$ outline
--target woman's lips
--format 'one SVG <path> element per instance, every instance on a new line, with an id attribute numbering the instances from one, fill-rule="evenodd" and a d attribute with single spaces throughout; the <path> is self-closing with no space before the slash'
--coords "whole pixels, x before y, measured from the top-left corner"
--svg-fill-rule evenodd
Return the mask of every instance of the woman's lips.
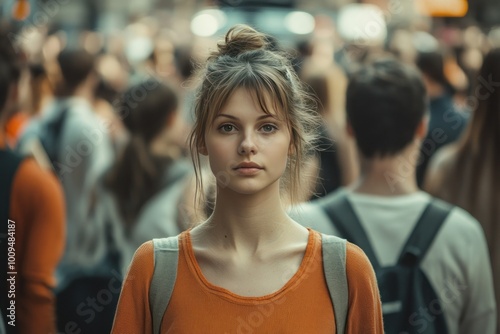
<path id="1" fill-rule="evenodd" d="M 262 170 L 262 168 L 250 167 L 239 167 L 234 170 L 239 174 L 244 175 L 254 175 L 258 173 Z"/>
<path id="2" fill-rule="evenodd" d="M 258 174 L 264 168 L 255 162 L 251 161 L 243 161 L 237 165 L 233 168 L 236 172 L 237 174 L 241 175 L 250 176 Z"/>

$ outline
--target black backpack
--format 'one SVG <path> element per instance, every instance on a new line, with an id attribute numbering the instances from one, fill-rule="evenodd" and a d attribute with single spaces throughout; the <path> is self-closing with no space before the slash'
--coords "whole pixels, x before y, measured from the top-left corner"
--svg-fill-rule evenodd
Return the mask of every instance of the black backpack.
<path id="1" fill-rule="evenodd" d="M 7 281 L 8 276 L 7 272 L 17 272 L 15 266 L 13 269 L 8 267 L 8 260 L 9 236 L 15 238 L 15 229 L 9 230 L 8 225 L 10 206 L 10 198 L 13 179 L 22 161 L 21 157 L 11 151 L 0 149 L 0 217 L 1 221 L 0 226 L 0 261 L 1 265 L 0 278 L 0 294 L 1 292 L 0 304 L 1 308 L 0 313 L 1 317 L 0 324 L 2 321 L 7 334 L 16 333 L 16 327 L 8 324 L 13 320 L 7 317 L 7 310 L 11 302 L 15 300 L 13 296 L 11 297 L 9 293 Z M 2 330 L 1 323 L 0 325 L 0 333 Z M 19 304 L 14 307 L 19 307 Z"/>
<path id="2" fill-rule="evenodd" d="M 421 270 L 420 265 L 440 228 L 453 207 L 437 199 L 433 199 L 424 210 L 413 231 L 405 244 L 397 262 L 394 266 L 381 267 L 376 258 L 374 251 L 345 193 L 341 192 L 318 203 L 327 214 L 339 232 L 341 236 L 360 247 L 368 257 L 375 271 L 381 296 L 385 334 L 444 334 L 448 333 L 442 307 L 436 294 L 425 273 Z"/>

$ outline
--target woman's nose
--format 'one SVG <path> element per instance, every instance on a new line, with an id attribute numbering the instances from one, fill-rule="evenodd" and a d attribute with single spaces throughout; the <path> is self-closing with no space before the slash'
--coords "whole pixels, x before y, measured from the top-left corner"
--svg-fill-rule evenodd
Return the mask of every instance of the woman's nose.
<path id="1" fill-rule="evenodd" d="M 244 134 L 242 140 L 238 149 L 238 153 L 241 154 L 255 154 L 257 151 L 257 146 L 255 145 L 255 141 L 252 134 Z"/>

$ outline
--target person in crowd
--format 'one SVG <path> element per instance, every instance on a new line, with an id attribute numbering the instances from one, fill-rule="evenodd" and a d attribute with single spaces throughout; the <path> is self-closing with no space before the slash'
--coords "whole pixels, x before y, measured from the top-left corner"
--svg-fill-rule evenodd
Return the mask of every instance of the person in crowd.
<path id="1" fill-rule="evenodd" d="M 21 110 L 11 117 L 6 127 L 7 135 L 7 139 L 11 144 L 11 146 L 15 146 L 24 128 L 29 122 L 31 118 L 36 117 L 40 114 L 40 112 L 51 97 L 52 94 L 50 84 L 48 80 L 46 72 L 42 64 L 34 63 L 29 66 L 29 87 L 30 87 L 28 95 L 30 98 L 22 97 L 25 101 L 24 105 L 20 108 Z"/>
<path id="2" fill-rule="evenodd" d="M 1 31 L 0 36 L 0 215 L 2 227 L 0 231 L 1 289 L 0 332 L 10 334 L 27 334 L 31 333 L 50 334 L 56 333 L 54 288 L 56 284 L 55 271 L 63 253 L 65 240 L 65 213 L 63 193 L 60 184 L 52 174 L 44 170 L 31 158 L 24 158 L 10 150 L 6 140 L 6 124 L 18 109 L 19 97 L 23 95 L 22 91 L 27 89 L 20 81 L 23 72 L 29 72 L 20 62 L 21 54 L 16 54 L 8 37 L 8 32 Z M 8 254 L 13 254 L 14 261 L 8 258 Z"/>
<path id="3" fill-rule="evenodd" d="M 357 237 L 362 230 L 365 241 L 370 247 L 370 258 L 375 268 L 387 268 L 399 265 L 400 255 L 417 225 L 427 226 L 424 230 L 433 230 L 438 225 L 437 232 L 431 234 L 429 248 L 418 248 L 412 256 L 416 257 L 423 256 L 417 264 L 427 278 L 437 298 L 433 303 L 439 302 L 438 313 L 424 314 L 418 309 L 405 325 L 410 326 L 406 330 L 417 332 L 435 324 L 437 317 L 444 315 L 444 333 L 493 333 L 496 327 L 496 312 L 491 269 L 485 237 L 480 225 L 471 215 L 456 206 L 450 209 L 444 203 L 446 214 L 426 215 L 430 203 L 436 204 L 432 197 L 418 188 L 415 176 L 415 161 L 418 157 L 419 148 L 427 133 L 426 104 L 427 98 L 424 83 L 417 69 L 390 58 L 376 61 L 363 67 L 351 77 L 347 92 L 346 106 L 349 131 L 355 138 L 360 155 L 361 175 L 351 187 L 342 189 L 317 201 L 293 210 L 295 218 L 305 225 L 326 233 L 348 237 L 344 232 L 346 223 L 359 225 Z M 399 300 L 404 306 L 427 297 L 417 294 L 412 300 Z M 384 325 L 388 324 L 386 316 L 398 310 L 388 304 L 384 316 Z M 416 235 L 417 240 L 425 238 L 421 233 Z M 432 324 L 425 321 L 424 317 L 434 320 Z M 377 276 L 380 284 L 385 276 Z M 385 291 L 381 289 L 383 303 Z M 386 333 L 394 333 L 386 327 Z M 408 281 L 405 285 L 417 283 Z M 369 255 L 368 249 L 361 247 Z M 338 224 L 341 219 L 345 224 Z"/>
<path id="4" fill-rule="evenodd" d="M 424 189 L 433 195 L 456 205 L 466 210 L 479 221 L 484 230 L 489 249 L 494 280 L 497 306 L 500 302 L 500 247 L 497 241 L 500 236 L 500 229 L 498 225 L 500 221 L 500 151 L 500 92 L 498 88 L 500 84 L 500 49 L 494 49 L 486 55 L 474 90 L 477 97 L 477 105 L 463 137 L 457 142 L 444 147 L 438 151 L 431 161 L 424 185 Z M 499 326 L 496 333 L 500 333 Z"/>
<path id="5" fill-rule="evenodd" d="M 65 253 L 58 269 L 58 273 L 61 283 L 75 271 L 95 265 L 93 261 L 88 260 L 93 257 L 98 258 L 90 254 L 95 250 L 91 249 L 83 251 L 80 246 L 80 231 L 86 228 L 86 209 L 89 205 L 90 194 L 100 176 L 109 166 L 113 158 L 113 153 L 105 124 L 101 122 L 92 107 L 97 79 L 94 67 L 95 57 L 80 49 L 63 50 L 56 59 L 60 70 L 60 81 L 56 88 L 54 100 L 42 112 L 40 118 L 32 120 L 23 133 L 18 144 L 18 150 L 23 153 L 47 153 L 47 159 L 54 172 L 62 182 L 67 212 L 67 243 Z"/>
<path id="6" fill-rule="evenodd" d="M 416 63 L 422 74 L 430 102 L 429 107 L 429 117 L 428 132 L 422 143 L 420 157 L 417 163 L 417 184 L 422 187 L 429 161 L 439 148 L 455 141 L 459 138 L 467 124 L 468 119 L 465 113 L 459 111 L 454 102 L 453 98 L 454 88 L 449 82 L 445 75 L 444 66 L 444 57 L 442 52 L 438 51 L 431 52 L 420 52 L 417 57 Z"/>
<path id="7" fill-rule="evenodd" d="M 128 266 L 135 251 L 141 244 L 155 237 L 175 236 L 187 228 L 195 216 L 193 211 L 188 214 L 183 210 L 192 206 L 193 196 L 186 198 L 185 194 L 194 193 L 187 188 L 192 187 L 190 179 L 193 173 L 191 164 L 183 156 L 183 150 L 176 142 L 178 134 L 178 100 L 176 91 L 169 85 L 152 78 L 131 87 L 122 95 L 119 113 L 126 115 L 123 120 L 129 134 L 128 141 L 116 160 L 100 181 L 95 195 L 94 206 L 91 210 L 89 219 L 95 221 L 101 227 L 110 222 L 117 234 L 116 239 L 123 253 L 123 267 Z M 144 98 L 133 100 L 138 91 L 144 91 Z M 90 235 L 88 239 L 89 244 L 98 236 Z"/>
<path id="8" fill-rule="evenodd" d="M 200 154 L 208 157 L 210 167 L 217 181 L 215 206 L 212 215 L 201 224 L 171 239 L 178 241 L 178 264 L 154 269 L 160 260 L 158 240 L 145 243 L 137 250 L 123 285 L 112 333 L 208 333 L 254 331 L 264 333 L 333 333 L 337 325 L 345 324 L 345 333 L 383 333 L 380 299 L 372 268 L 364 254 L 355 246 L 332 237 L 345 247 L 345 263 L 330 269 L 342 272 L 347 283 L 345 299 L 331 299 L 323 268 L 322 237 L 318 232 L 304 228 L 288 216 L 282 203 L 282 197 L 297 198 L 301 180 L 301 166 L 310 147 L 319 121 L 309 108 L 304 90 L 289 61 L 276 45 L 270 47 L 267 36 L 247 26 L 239 25 L 229 30 L 224 40 L 211 55 L 203 72 L 195 106 L 196 119 L 190 141 L 196 172 L 199 176 Z M 151 284 L 152 276 L 164 273 L 176 278 L 166 310 L 160 309 L 153 299 L 162 304 L 168 295 L 148 294 L 158 286 Z M 342 308 L 335 303 L 343 304 L 346 312 L 339 312 Z"/>
<path id="9" fill-rule="evenodd" d="M 105 81 L 101 78 L 96 88 L 94 100 L 92 106 L 99 118 L 106 126 L 110 141 L 114 150 L 115 154 L 121 149 L 125 142 L 127 137 L 126 129 L 121 118 L 123 116 L 116 113 L 112 103 L 117 103 L 120 94 L 111 87 L 109 83 Z"/>
<path id="10" fill-rule="evenodd" d="M 318 176 L 312 198 L 320 198 L 332 192 L 342 186 L 349 185 L 355 178 L 355 172 L 357 168 L 356 153 L 350 138 L 345 131 L 345 124 L 339 124 L 336 119 L 338 114 L 344 114 L 344 108 L 335 107 L 334 99 L 341 93 L 335 94 L 335 90 L 342 90 L 342 88 L 333 89 L 335 72 L 333 69 L 327 71 L 320 71 L 302 72 L 302 79 L 315 97 L 317 97 L 319 103 L 318 107 L 318 111 L 323 120 L 317 145 L 318 171 Z M 345 88 L 342 92 L 345 96 Z"/>

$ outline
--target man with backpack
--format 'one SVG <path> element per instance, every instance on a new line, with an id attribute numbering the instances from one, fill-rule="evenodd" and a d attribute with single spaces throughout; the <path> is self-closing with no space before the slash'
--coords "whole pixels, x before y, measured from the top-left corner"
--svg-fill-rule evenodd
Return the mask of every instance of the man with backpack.
<path id="1" fill-rule="evenodd" d="M 364 66 L 352 76 L 347 91 L 346 107 L 349 133 L 355 137 L 360 154 L 361 176 L 352 186 L 291 211 L 294 219 L 321 232 L 341 236 L 361 247 L 370 259 L 376 272 L 383 305 L 385 333 L 464 333 L 494 333 L 496 326 L 496 313 L 491 270 L 484 234 L 478 222 L 463 210 L 435 199 L 418 189 L 415 174 L 420 145 L 427 132 L 427 97 L 421 77 L 416 69 L 393 60 L 386 59 Z"/>
<path id="2" fill-rule="evenodd" d="M 6 31 L 0 31 L 0 264 L 0 333 L 17 334 L 32 333 L 49 334 L 56 332 L 54 287 L 56 267 L 63 253 L 65 240 L 64 205 L 62 189 L 54 176 L 43 170 L 32 158 L 23 158 L 9 149 L 6 140 L 5 126 L 8 120 L 18 108 L 20 91 L 27 88 L 22 85 L 20 78 L 25 74 L 18 61 L 21 55 L 15 53 Z"/>

